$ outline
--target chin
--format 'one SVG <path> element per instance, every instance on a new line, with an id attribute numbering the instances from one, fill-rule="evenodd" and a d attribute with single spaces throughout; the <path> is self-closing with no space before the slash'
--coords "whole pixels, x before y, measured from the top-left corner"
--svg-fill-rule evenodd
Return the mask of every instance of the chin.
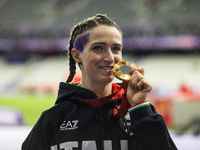
<path id="1" fill-rule="evenodd" d="M 108 77 L 110 78 L 107 77 L 101 80 L 105 83 L 109 83 L 113 81 L 114 79 L 114 77 Z"/>

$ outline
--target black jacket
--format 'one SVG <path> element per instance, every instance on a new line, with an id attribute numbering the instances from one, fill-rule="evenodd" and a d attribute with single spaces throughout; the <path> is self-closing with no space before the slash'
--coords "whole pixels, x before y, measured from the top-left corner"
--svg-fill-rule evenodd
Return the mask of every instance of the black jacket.
<path id="1" fill-rule="evenodd" d="M 152 105 L 146 106 L 133 111 L 129 114 L 128 112 L 126 119 L 123 119 L 113 116 L 113 109 L 117 103 L 121 103 L 121 98 L 116 99 L 112 99 L 107 103 L 100 107 L 96 108 L 90 108 L 87 104 L 78 101 L 82 99 L 91 99 L 98 98 L 95 93 L 83 88 L 77 86 L 64 83 L 60 83 L 60 86 L 57 100 L 55 106 L 43 112 L 41 116 L 24 142 L 22 146 L 22 150 L 105 150 L 167 150 L 176 149 L 176 148 L 171 139 L 162 116 L 158 114 Z"/>

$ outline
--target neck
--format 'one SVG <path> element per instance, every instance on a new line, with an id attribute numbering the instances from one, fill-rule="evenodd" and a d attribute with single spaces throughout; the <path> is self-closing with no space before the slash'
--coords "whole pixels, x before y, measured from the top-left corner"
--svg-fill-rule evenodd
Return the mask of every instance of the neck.
<path id="1" fill-rule="evenodd" d="M 81 87 L 85 88 L 95 93 L 99 98 L 107 96 L 111 94 L 112 94 L 112 82 L 111 82 L 107 84 L 101 84 L 103 83 L 97 84 L 93 84 L 95 83 L 89 84 L 90 83 L 84 84 L 82 81 L 81 86 Z"/>

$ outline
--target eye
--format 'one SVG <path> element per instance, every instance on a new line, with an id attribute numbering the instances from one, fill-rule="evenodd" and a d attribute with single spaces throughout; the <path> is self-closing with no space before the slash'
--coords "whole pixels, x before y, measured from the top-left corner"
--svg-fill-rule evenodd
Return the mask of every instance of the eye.
<path id="1" fill-rule="evenodd" d="M 95 46 L 94 45 L 93 50 L 102 50 L 103 49 L 102 46 Z"/>
<path id="2" fill-rule="evenodd" d="M 113 47 L 113 50 L 116 51 L 121 51 L 121 47 Z"/>

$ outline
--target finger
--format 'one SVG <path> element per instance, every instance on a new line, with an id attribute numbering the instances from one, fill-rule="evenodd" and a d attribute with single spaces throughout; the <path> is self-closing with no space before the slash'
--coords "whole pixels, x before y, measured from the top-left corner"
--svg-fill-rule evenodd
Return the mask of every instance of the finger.
<path id="1" fill-rule="evenodd" d="M 137 89 L 141 91 L 141 89 L 142 91 L 145 85 L 143 84 L 145 84 L 144 80 L 140 80 L 137 84 Z"/>
<path id="2" fill-rule="evenodd" d="M 138 80 L 133 82 L 132 84 L 132 88 L 133 86 L 135 90 L 142 90 L 143 88 L 144 79 L 143 81 L 144 77 L 143 76 L 139 78 L 138 79 Z"/>
<path id="3" fill-rule="evenodd" d="M 152 87 L 152 86 L 148 79 L 143 79 L 139 81 L 137 85 L 137 88 L 140 90 L 144 90 L 151 91 Z"/>
<path id="4" fill-rule="evenodd" d="M 143 76 L 145 73 L 144 67 L 136 67 L 138 68 L 133 68 L 135 69 L 131 71 L 131 74 L 134 74 L 134 72 L 140 72 Z"/>
<path id="5" fill-rule="evenodd" d="M 132 88 L 137 89 L 139 88 L 137 86 L 138 82 L 141 82 L 139 81 L 144 79 L 144 77 L 140 72 L 136 71 L 132 74 L 130 81 L 130 87 L 134 87 Z"/>
<path id="6" fill-rule="evenodd" d="M 130 87 L 134 87 L 132 88 L 136 90 L 139 89 L 138 84 L 138 83 L 145 78 L 144 77 L 144 76 L 140 74 L 138 76 L 134 76 L 132 79 L 131 81 L 130 79 Z M 141 88 L 140 87 L 140 89 L 141 89 Z"/>

